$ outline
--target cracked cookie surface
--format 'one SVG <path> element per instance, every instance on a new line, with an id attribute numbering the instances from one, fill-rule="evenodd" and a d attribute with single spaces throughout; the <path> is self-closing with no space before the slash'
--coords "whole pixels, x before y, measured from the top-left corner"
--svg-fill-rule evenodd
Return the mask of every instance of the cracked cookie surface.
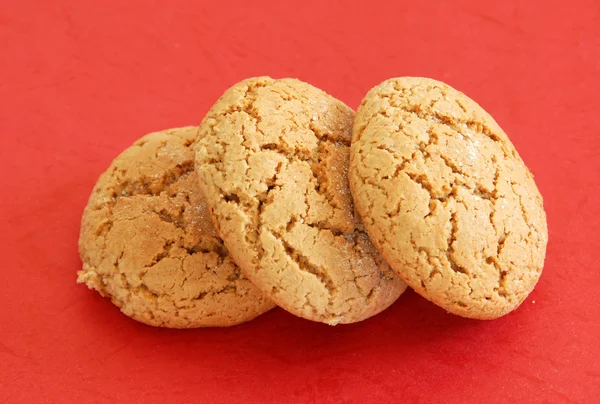
<path id="1" fill-rule="evenodd" d="M 176 328 L 184 328 L 234 325 L 250 320 L 275 306 L 241 274 L 217 234 L 205 204 L 200 195 L 194 164 L 193 144 L 197 134 L 197 127 L 186 127 L 148 134 L 137 141 L 114 160 L 110 167 L 99 179 L 92 193 L 82 219 L 79 247 L 83 268 L 78 274 L 78 281 L 108 297 L 128 316 L 149 325 Z"/>
<path id="2" fill-rule="evenodd" d="M 542 198 L 529 171 L 506 135 L 489 114 L 471 99 L 446 84 L 431 79 L 407 77 L 387 80 L 369 91 L 358 110 L 354 124 L 349 179 L 356 207 L 373 242 L 389 263 L 415 291 L 450 312 L 470 318 L 487 319 L 498 318 L 519 306 L 536 285 L 543 268 L 548 234 Z"/>
<path id="3" fill-rule="evenodd" d="M 281 307 L 298 316 L 330 324 L 357 322 L 376 314 L 391 305 L 407 287 L 388 266 L 372 245 L 355 214 L 347 180 L 353 111 L 341 102 L 312 86 L 294 79 L 274 80 L 266 76 L 242 81 L 226 91 L 208 113 L 200 126 L 196 157 L 196 167 L 202 189 L 220 234 L 233 257 L 251 281 Z"/>

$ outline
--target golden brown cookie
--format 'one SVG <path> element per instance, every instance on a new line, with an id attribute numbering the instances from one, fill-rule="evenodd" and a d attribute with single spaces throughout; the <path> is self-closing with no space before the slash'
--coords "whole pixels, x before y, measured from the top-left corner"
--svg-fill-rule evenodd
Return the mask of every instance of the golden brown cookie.
<path id="1" fill-rule="evenodd" d="M 264 293 L 289 312 L 308 319 L 332 324 L 357 322 L 376 314 L 394 302 L 406 287 L 375 250 L 354 213 L 347 177 L 353 111 L 342 103 L 318 89 L 295 79 L 276 80 L 266 77 L 243 80 L 226 91 L 205 117 L 200 127 L 196 158 L 196 165 L 202 190 L 221 236 L 232 255 L 247 277 Z"/>
<path id="2" fill-rule="evenodd" d="M 531 174 L 506 135 L 489 114 L 468 97 L 445 84 L 431 79 L 407 77 L 387 80 L 369 91 L 358 110 L 354 124 L 349 179 L 357 209 L 372 240 L 387 261 L 415 291 L 450 312 L 470 318 L 491 319 L 504 315 L 519 306 L 535 286 L 542 271 L 547 241 L 547 225 L 542 199 Z"/>
<path id="3" fill-rule="evenodd" d="M 176 328 L 230 326 L 250 320 L 272 308 L 274 304 L 260 293 L 240 272 L 216 233 L 205 204 L 200 195 L 194 167 L 193 145 L 197 132 L 195 126 L 152 133 L 143 137 L 117 157 L 95 186 L 83 216 L 79 247 L 84 269 L 78 273 L 78 281 L 108 297 L 127 315 L 149 325 Z"/>

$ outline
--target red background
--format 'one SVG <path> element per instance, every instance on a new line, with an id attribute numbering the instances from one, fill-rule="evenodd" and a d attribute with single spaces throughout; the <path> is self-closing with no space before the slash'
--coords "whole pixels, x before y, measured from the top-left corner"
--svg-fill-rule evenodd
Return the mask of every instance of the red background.
<path id="1" fill-rule="evenodd" d="M 600 221 L 597 209 L 600 182 L 599 89 L 600 59 L 600 7 L 597 0 L 542 1 L 436 1 L 287 2 L 177 1 L 21 1 L 0 0 L 0 401 L 8 403 L 297 402 L 559 402 L 600 403 L 600 268 L 598 262 Z M 502 125 L 537 178 L 548 215 L 550 238 L 545 269 L 537 288 L 519 310 L 496 321 L 482 322 L 452 316 L 409 291 L 390 310 L 362 323 L 335 328 L 303 320 L 276 309 L 253 322 L 229 329 L 170 330 L 147 327 L 125 317 L 107 300 L 75 283 L 79 262 L 77 244 L 80 216 L 94 182 L 114 157 L 137 138 L 151 131 L 197 123 L 226 87 L 254 75 L 295 76 L 326 90 L 355 108 L 369 88 L 390 76 L 423 75 L 446 81 L 481 103 Z"/>

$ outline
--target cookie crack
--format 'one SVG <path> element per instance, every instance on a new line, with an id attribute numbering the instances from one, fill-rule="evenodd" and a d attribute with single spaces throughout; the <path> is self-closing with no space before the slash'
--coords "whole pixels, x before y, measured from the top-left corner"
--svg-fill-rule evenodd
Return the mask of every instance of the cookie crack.
<path id="1" fill-rule="evenodd" d="M 113 264 L 113 273 L 112 278 L 119 277 L 123 288 L 127 293 L 125 300 L 117 298 L 113 293 L 109 294 L 111 299 L 120 308 L 126 307 L 133 296 L 142 296 L 144 297 L 143 301 L 153 305 L 153 309 L 150 310 L 144 306 L 144 313 L 150 316 L 153 322 L 157 323 L 160 326 L 164 325 L 164 321 L 157 321 L 154 312 L 158 310 L 158 295 L 150 290 L 145 284 L 141 283 L 139 285 L 135 286 L 131 284 L 124 273 L 120 272 L 120 263 L 124 256 L 126 250 L 122 249 L 119 255 L 115 260 Z M 103 284 L 106 284 L 103 276 Z"/>
<path id="2" fill-rule="evenodd" d="M 171 212 L 165 208 L 161 208 L 160 210 L 156 210 L 153 212 L 160 217 L 161 221 L 173 224 L 177 228 L 185 231 L 185 225 L 183 216 L 186 209 L 185 206 L 179 206 L 175 214 Z"/>
<path id="3" fill-rule="evenodd" d="M 513 182 L 510 182 L 513 193 L 518 197 L 521 214 L 522 217 L 528 227 L 531 228 L 535 229 L 537 233 L 537 229 L 530 221 L 529 216 L 527 212 L 523 203 L 522 195 L 518 192 L 515 189 L 515 185 L 519 185 Z"/>
<path id="4" fill-rule="evenodd" d="M 153 257 L 152 262 L 148 265 L 147 265 L 142 268 L 147 270 L 139 274 L 140 279 L 148 269 L 160 263 L 164 259 L 170 256 L 173 248 L 177 247 L 175 240 L 165 240 L 162 250 Z"/>
<path id="5" fill-rule="evenodd" d="M 461 126 L 462 125 L 472 130 L 476 133 L 487 137 L 494 142 L 499 143 L 503 152 L 506 157 L 509 157 L 509 153 L 506 145 L 502 138 L 492 131 L 489 126 L 488 126 L 483 123 L 468 119 L 459 119 L 459 118 L 443 114 L 437 111 L 433 111 L 429 113 L 423 112 L 423 111 L 420 105 L 409 105 L 406 107 L 390 104 L 393 106 L 401 110 L 415 115 L 419 118 L 430 122 L 434 121 L 439 124 L 447 126 L 455 132 L 464 136 Z M 439 100 L 433 100 L 431 105 L 425 109 L 431 111 L 434 103 Z M 445 97 L 441 99 L 448 101 Z"/>
<path id="6" fill-rule="evenodd" d="M 319 169 L 324 160 L 328 155 L 327 148 L 330 147 L 348 146 L 350 142 L 343 139 L 337 139 L 329 132 L 326 133 L 322 132 L 315 127 L 314 122 L 310 123 L 308 128 L 320 142 L 316 150 L 312 151 L 286 147 L 286 143 L 280 134 L 278 143 L 269 143 L 258 146 L 263 151 L 273 151 L 286 158 L 288 164 L 297 162 L 301 162 L 307 165 L 311 172 L 316 184 L 314 188 L 317 193 L 324 196 L 328 203 L 334 211 L 340 208 L 332 192 L 330 192 L 328 185 L 327 173 Z M 262 119 L 255 106 L 256 98 L 256 93 L 253 91 L 253 97 L 248 97 L 249 92 L 246 92 L 244 99 L 247 100 L 245 105 L 242 110 L 250 117 L 254 124 L 256 130 L 264 136 L 264 134 L 259 125 Z M 268 197 L 273 186 L 270 186 L 264 194 L 259 196 L 258 217 L 259 224 L 256 234 L 256 238 L 262 232 L 262 222 L 261 218 L 262 212 L 268 204 Z M 319 223 L 309 224 L 321 230 L 328 230 L 335 234 L 340 234 L 340 231 L 327 223 Z M 280 164 L 272 182 L 276 181 L 277 175 L 281 168 Z M 293 120 L 295 126 L 299 128 L 303 127 L 299 123 Z M 263 256 L 259 251 L 258 257 L 259 259 Z M 248 140 L 244 136 L 244 143 Z M 248 156 L 245 157 L 247 162 Z"/>
<path id="7" fill-rule="evenodd" d="M 317 183 L 316 190 L 319 194 L 324 196 L 332 208 L 337 209 L 339 208 L 333 193 L 329 189 L 329 183 L 326 169 L 320 169 L 322 164 L 329 154 L 328 147 L 349 147 L 350 143 L 350 139 L 339 138 L 335 137 L 331 131 L 324 132 L 316 126 L 315 121 L 316 115 L 307 127 L 320 142 L 319 145 L 315 151 L 305 150 L 295 148 L 293 149 L 287 148 L 285 140 L 280 134 L 279 139 L 279 143 L 269 143 L 260 146 L 260 150 L 269 150 L 274 151 L 286 158 L 291 163 L 300 161 L 307 163 Z M 255 106 L 256 96 L 244 110 L 254 121 L 256 130 L 264 136 L 264 134 L 258 125 L 262 119 Z M 306 128 L 295 120 L 294 116 L 290 117 L 296 128 Z M 285 101 L 281 94 L 275 93 L 279 96 Z"/>
<path id="8" fill-rule="evenodd" d="M 457 273 L 461 273 L 466 275 L 470 275 L 469 271 L 465 268 L 457 263 L 454 257 L 454 244 L 458 240 L 456 235 L 458 230 L 457 216 L 456 212 L 452 212 L 450 222 L 451 226 L 451 230 L 449 235 L 447 239 L 447 243 L 448 247 L 445 253 L 447 259 L 449 263 L 452 270 Z"/>
<path id="9" fill-rule="evenodd" d="M 176 170 L 181 170 L 177 173 L 172 171 L 166 172 L 162 179 L 163 183 L 158 190 L 152 190 L 148 182 L 149 178 L 145 177 L 139 180 L 120 183 L 119 187 L 109 192 L 110 188 L 96 187 L 92 194 L 110 193 L 113 196 L 107 200 L 103 199 L 90 206 L 91 211 L 98 211 L 105 208 L 108 209 L 106 222 L 101 225 L 96 230 L 96 237 L 106 237 L 114 225 L 113 212 L 115 206 L 118 200 L 125 198 L 136 196 L 157 196 L 195 170 L 193 161 L 189 161 L 176 165 Z M 162 214 L 161 219 L 172 222 L 176 226 L 181 227 L 180 221 L 175 220 L 168 215 Z M 126 170 L 121 169 L 115 165 L 108 176 L 114 180 L 118 171 L 125 172 Z M 100 255 L 103 256 L 106 249 L 106 242 L 101 248 Z M 160 216 L 161 212 L 156 212 Z"/>
<path id="10" fill-rule="evenodd" d="M 331 142 L 327 140 L 321 140 L 321 143 L 315 152 L 310 157 L 307 152 L 298 153 L 300 151 L 287 149 L 281 144 L 269 143 L 260 146 L 260 150 L 264 151 L 266 150 L 273 151 L 286 158 L 288 163 L 295 163 L 300 162 L 305 163 L 312 173 L 313 178 L 316 182 L 315 191 L 319 194 L 325 197 L 328 203 L 334 210 L 341 208 L 335 199 L 334 192 L 330 189 L 327 168 L 323 168 L 324 161 L 330 153 L 324 150 L 328 147 L 340 147 L 340 142 Z"/>
<path id="11" fill-rule="evenodd" d="M 352 282 L 356 287 L 361 297 L 362 295 L 367 307 L 371 303 L 375 296 L 375 294 L 379 289 L 382 280 L 391 280 L 391 278 L 387 277 L 384 271 L 379 268 L 378 269 L 380 280 L 381 281 L 372 286 L 368 293 L 365 293 L 365 289 L 363 289 L 357 281 L 368 276 L 366 275 L 358 276 L 359 271 L 353 261 L 351 261 L 350 269 L 353 277 Z M 351 235 L 346 236 L 354 253 L 359 257 L 368 256 L 369 254 L 361 247 L 357 241 L 362 236 L 366 235 L 364 231 L 356 229 Z M 381 263 L 375 263 L 379 267 Z M 367 235 L 367 239 L 369 239 Z M 383 258 L 381 258 L 382 262 Z"/>
<path id="12" fill-rule="evenodd" d="M 239 274 L 236 275 L 238 276 L 231 279 L 228 278 L 228 283 L 222 287 L 218 289 L 199 293 L 195 296 L 188 298 L 181 299 L 176 301 L 177 307 L 180 309 L 187 309 L 194 308 L 198 302 L 207 298 L 214 297 L 222 294 L 233 293 L 237 293 L 237 286 L 236 282 L 239 277 Z M 182 288 L 185 284 L 189 278 L 184 278 L 179 288 Z"/>
<path id="13" fill-rule="evenodd" d="M 121 183 L 117 190 L 113 190 L 113 198 L 114 202 L 123 197 L 144 196 L 158 196 L 177 183 L 194 171 L 194 160 L 190 160 L 185 162 L 178 164 L 172 169 L 164 172 L 164 173 L 160 178 L 161 183 L 155 188 L 153 183 L 157 178 L 148 177 L 144 176 L 134 181 L 126 181 Z"/>
<path id="14" fill-rule="evenodd" d="M 334 298 L 337 292 L 337 289 L 334 282 L 325 269 L 319 267 L 311 262 L 308 257 L 303 254 L 289 243 L 279 234 L 272 232 L 272 233 L 281 243 L 287 255 L 298 267 L 302 271 L 314 275 L 325 287 L 328 291 L 331 297 Z M 331 298 L 330 300 L 329 305 L 331 305 Z"/>

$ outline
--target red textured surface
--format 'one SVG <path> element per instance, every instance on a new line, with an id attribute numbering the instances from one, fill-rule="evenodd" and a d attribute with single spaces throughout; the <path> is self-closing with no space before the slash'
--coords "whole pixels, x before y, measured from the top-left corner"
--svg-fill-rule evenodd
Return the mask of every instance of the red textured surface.
<path id="1" fill-rule="evenodd" d="M 9 403 L 326 402 L 554 402 L 600 403 L 600 270 L 597 255 L 600 244 L 600 216 L 597 212 L 600 180 L 600 120 L 598 96 L 600 65 L 600 8 L 597 1 L 446 1 L 332 2 L 306 1 L 292 5 L 286 2 L 178 1 L 66 1 L 0 0 L 0 286 L 0 402 Z M 504 128 L 533 172 L 545 200 L 550 232 L 546 267 L 537 288 L 519 310 L 495 322 L 478 322 L 451 316 L 409 291 L 386 312 L 362 323 L 334 328 L 299 319 L 277 309 L 250 323 L 233 328 L 180 331 L 149 328 L 126 318 L 106 300 L 74 282 L 80 265 L 77 248 L 80 215 L 96 178 L 119 152 L 146 132 L 197 123 L 225 88 L 246 77 L 265 74 L 277 77 L 292 76 L 308 81 L 355 107 L 368 89 L 388 77 L 419 74 L 446 81 L 481 103 Z"/>

